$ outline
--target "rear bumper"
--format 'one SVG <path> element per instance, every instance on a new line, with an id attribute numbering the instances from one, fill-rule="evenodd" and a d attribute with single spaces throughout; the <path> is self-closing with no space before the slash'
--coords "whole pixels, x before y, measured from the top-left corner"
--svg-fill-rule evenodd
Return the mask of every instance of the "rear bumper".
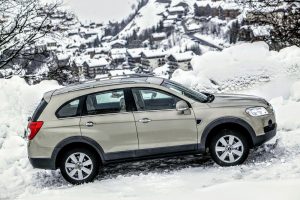
<path id="1" fill-rule="evenodd" d="M 265 132 L 265 134 L 260 136 L 257 136 L 253 138 L 253 145 L 255 146 L 259 146 L 273 138 L 276 134 L 277 128 L 277 124 L 275 123 L 276 124 L 272 124 L 272 126 L 266 127 L 264 128 Z"/>
<path id="2" fill-rule="evenodd" d="M 44 169 L 48 169 L 55 170 L 55 163 L 53 159 L 49 158 L 29 158 L 29 160 L 31 164 L 34 168 Z"/>

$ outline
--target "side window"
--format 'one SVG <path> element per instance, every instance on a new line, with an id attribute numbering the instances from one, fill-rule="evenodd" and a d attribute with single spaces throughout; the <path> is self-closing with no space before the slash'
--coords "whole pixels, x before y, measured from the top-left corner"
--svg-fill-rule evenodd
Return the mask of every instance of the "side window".
<path id="1" fill-rule="evenodd" d="M 69 102 L 64 105 L 58 110 L 56 114 L 58 118 L 73 117 L 77 115 L 78 113 L 79 103 L 80 105 L 80 100 L 78 99 L 74 99 L 76 100 L 73 100 Z"/>
<path id="2" fill-rule="evenodd" d="M 87 114 L 91 115 L 94 114 L 102 114 L 113 113 L 126 112 L 126 106 L 124 96 L 124 91 L 122 90 L 115 90 L 111 91 L 107 91 L 99 93 L 88 95 L 86 99 L 86 108 Z"/>
<path id="3" fill-rule="evenodd" d="M 175 96 L 172 95 L 160 90 L 149 88 L 136 88 L 132 89 L 133 94 L 137 107 L 138 110 L 155 110 L 172 109 L 176 109 L 176 103 L 181 100 Z"/>

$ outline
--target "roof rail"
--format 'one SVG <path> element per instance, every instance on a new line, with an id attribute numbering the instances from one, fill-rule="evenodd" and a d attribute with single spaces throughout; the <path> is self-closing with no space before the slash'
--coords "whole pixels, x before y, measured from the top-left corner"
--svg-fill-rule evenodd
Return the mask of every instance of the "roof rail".
<path id="1" fill-rule="evenodd" d="M 107 77 L 96 78 L 95 80 L 98 81 L 112 79 L 119 79 L 134 78 L 152 77 L 155 75 L 151 74 L 139 74 L 136 73 L 132 74 L 126 74 L 113 76 L 112 77 L 109 73 Z"/>

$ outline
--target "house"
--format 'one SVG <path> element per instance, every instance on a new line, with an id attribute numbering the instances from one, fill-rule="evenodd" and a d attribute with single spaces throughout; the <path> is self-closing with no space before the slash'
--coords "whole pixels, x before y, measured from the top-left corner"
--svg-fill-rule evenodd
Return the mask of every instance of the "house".
<path id="1" fill-rule="evenodd" d="M 115 48 L 110 50 L 110 56 L 112 60 L 111 66 L 112 64 L 115 68 L 116 67 L 121 64 L 122 64 L 126 61 L 127 55 L 126 57 L 127 53 L 127 49 L 125 48 Z"/>
<path id="2" fill-rule="evenodd" d="M 98 47 L 101 43 L 99 39 L 98 35 L 93 35 L 93 36 L 86 39 L 85 42 L 84 42 L 88 49 L 89 48 Z"/>
<path id="3" fill-rule="evenodd" d="M 132 49 L 133 48 L 138 48 L 142 47 L 142 41 L 140 40 L 132 40 L 134 41 L 130 41 L 127 45 L 127 47 Z"/>
<path id="4" fill-rule="evenodd" d="M 47 40 L 46 38 L 45 44 L 46 42 L 46 47 L 47 51 L 54 51 L 58 48 L 58 44 L 57 41 L 53 40 L 55 39 L 48 38 Z"/>
<path id="5" fill-rule="evenodd" d="M 184 24 L 184 26 L 186 30 L 187 33 L 195 33 L 200 31 L 202 26 L 198 24 L 194 23 L 189 23 L 191 24 Z"/>
<path id="6" fill-rule="evenodd" d="M 152 34 L 150 39 L 151 45 L 155 46 L 153 47 L 158 47 L 162 41 L 166 39 L 167 38 L 167 34 L 164 32 L 160 32 L 162 33 L 154 33 Z"/>
<path id="7" fill-rule="evenodd" d="M 156 68 L 161 66 L 165 64 L 165 60 L 166 52 L 160 49 L 156 49 L 158 50 L 146 50 L 142 51 L 141 56 L 141 64 L 144 69 L 147 69 L 151 71 Z"/>
<path id="8" fill-rule="evenodd" d="M 127 42 L 128 41 L 124 40 L 118 39 L 120 40 L 115 40 L 111 42 L 110 41 L 111 48 L 124 48 L 126 46 Z"/>
<path id="9" fill-rule="evenodd" d="M 209 1 L 205 0 L 203 1 L 198 1 L 194 4 L 195 16 L 200 17 L 218 17 L 218 18 L 223 20 L 227 19 L 231 19 L 235 18 L 240 14 L 240 10 L 238 4 L 233 2 L 215 1 Z"/>
<path id="10" fill-rule="evenodd" d="M 93 78 L 97 75 L 100 74 L 106 74 L 108 71 L 108 66 L 109 64 L 105 58 L 101 58 L 99 59 L 89 59 L 85 61 L 84 62 L 82 67 L 82 71 L 85 76 Z"/>
<path id="11" fill-rule="evenodd" d="M 154 41 L 161 41 L 167 38 L 167 36 L 165 32 L 161 32 L 159 33 L 154 33 L 151 35 L 151 39 Z"/>
<path id="12" fill-rule="evenodd" d="M 69 54 L 65 53 L 60 53 L 56 55 L 57 59 L 58 68 L 59 67 L 64 67 L 69 66 L 70 62 L 70 58 L 71 56 Z"/>
<path id="13" fill-rule="evenodd" d="M 180 19 L 183 15 L 185 15 L 186 10 L 185 9 L 185 8 L 181 6 L 176 6 L 178 7 L 171 7 L 167 9 L 169 10 L 167 10 L 170 16 L 171 15 L 178 15 Z"/>
<path id="14" fill-rule="evenodd" d="M 136 48 L 132 49 L 127 49 L 127 53 L 128 63 L 131 67 L 136 67 L 140 66 L 141 62 L 141 54 L 143 50 L 146 50 L 143 48 Z"/>
<path id="15" fill-rule="evenodd" d="M 186 71 L 192 69 L 191 63 L 190 62 L 193 57 L 195 54 L 191 51 L 186 51 L 188 52 L 180 53 L 174 53 L 168 56 L 167 55 L 167 60 L 169 67 L 172 72 L 179 68 Z"/>

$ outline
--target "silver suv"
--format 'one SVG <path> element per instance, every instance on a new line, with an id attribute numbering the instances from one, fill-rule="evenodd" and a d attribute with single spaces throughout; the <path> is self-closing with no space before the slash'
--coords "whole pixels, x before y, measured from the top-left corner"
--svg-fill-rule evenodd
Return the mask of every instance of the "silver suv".
<path id="1" fill-rule="evenodd" d="M 64 178 L 72 184 L 79 184 L 92 181 L 98 173 L 101 166 L 114 162 L 163 157 L 187 154 L 209 154 L 216 163 L 222 166 L 230 166 L 242 164 L 248 156 L 250 148 L 260 145 L 276 135 L 276 123 L 273 108 L 265 99 L 244 95 L 214 94 L 196 92 L 170 80 L 156 77 L 139 75 L 128 76 L 103 79 L 70 86 L 45 93 L 43 98 L 30 120 L 27 129 L 28 141 L 28 153 L 30 161 L 33 167 L 45 169 L 60 169 Z"/>

